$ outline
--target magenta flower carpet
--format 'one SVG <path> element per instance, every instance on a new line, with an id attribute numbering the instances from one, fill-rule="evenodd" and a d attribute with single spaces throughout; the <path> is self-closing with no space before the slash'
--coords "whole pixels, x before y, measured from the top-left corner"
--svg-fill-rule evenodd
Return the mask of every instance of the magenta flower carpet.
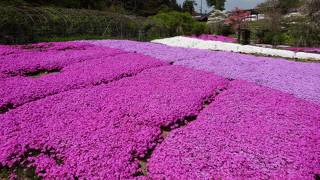
<path id="1" fill-rule="evenodd" d="M 316 53 L 320 53 L 320 48 L 315 48 L 309 47 L 311 48 L 305 47 L 291 47 L 286 49 L 288 50 L 300 52 L 305 52 Z"/>
<path id="2" fill-rule="evenodd" d="M 315 179 L 320 177 L 320 63 L 306 63 L 234 53 L 170 47 L 160 44 L 113 40 L 54 43 L 44 43 L 22 46 L 0 46 L 0 179 L 242 179 Z"/>
<path id="3" fill-rule="evenodd" d="M 233 43 L 237 42 L 237 39 L 233 37 L 231 37 L 220 35 L 204 34 L 200 34 L 202 35 L 194 35 L 190 36 L 190 37 L 203 40 L 211 41 L 215 41 L 228 42 Z"/>

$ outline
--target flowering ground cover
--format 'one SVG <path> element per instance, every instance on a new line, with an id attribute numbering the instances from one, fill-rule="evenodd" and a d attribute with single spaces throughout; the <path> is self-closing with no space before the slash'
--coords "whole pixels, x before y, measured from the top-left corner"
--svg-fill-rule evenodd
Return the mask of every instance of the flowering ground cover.
<path id="1" fill-rule="evenodd" d="M 155 57 L 160 60 L 167 62 L 172 62 L 189 59 L 195 59 L 206 56 L 211 52 L 202 50 L 195 49 L 190 51 L 185 48 L 173 48 L 165 45 L 153 43 L 145 43 L 133 41 L 110 40 L 100 40 L 98 41 L 85 41 L 95 45 L 113 48 L 118 49 L 129 52 L 134 52 L 139 53 L 153 57 Z"/>
<path id="2" fill-rule="evenodd" d="M 163 179 L 314 179 L 320 175 L 320 133 L 317 131 L 320 127 L 320 64 L 288 61 L 283 59 L 260 57 L 230 52 L 212 51 L 189 48 L 171 47 L 159 44 L 129 41 L 105 40 L 56 43 L 42 43 L 24 46 L 0 46 L 0 178 L 26 179 Z"/>
<path id="3" fill-rule="evenodd" d="M 300 52 L 305 52 L 316 53 L 320 53 L 320 48 L 315 48 L 301 47 L 291 47 L 286 49 L 288 50 Z"/>
<path id="4" fill-rule="evenodd" d="M 58 43 L 40 44 L 25 46 L 19 46 L 12 48 L 7 48 L 0 50 L 8 53 L 0 57 L 0 72 L 2 75 L 2 77 L 7 77 L 20 75 L 23 76 L 29 74 L 36 73 L 40 71 L 46 70 L 50 71 L 62 69 L 64 67 L 71 64 L 84 61 L 89 60 L 96 57 L 102 57 L 113 56 L 122 53 L 121 51 L 113 49 L 98 47 L 91 45 L 87 43 L 68 42 L 66 43 Z M 11 53 L 8 54 L 9 49 Z"/>
<path id="5" fill-rule="evenodd" d="M 208 41 L 200 39 L 180 36 L 154 40 L 151 42 L 163 44 L 175 47 L 180 47 L 200 49 L 231 52 L 238 52 L 248 54 L 257 54 L 261 56 L 267 56 L 280 57 L 300 60 L 309 61 L 320 61 L 320 54 L 315 53 L 297 52 L 288 50 L 269 48 L 255 46 L 249 45 L 243 45 L 235 43 L 224 42 L 218 41 Z"/>
<path id="6" fill-rule="evenodd" d="M 147 150 L 152 148 L 160 138 L 160 127 L 169 127 L 179 120 L 183 121 L 185 117 L 192 117 L 200 111 L 204 102 L 214 97 L 217 91 L 227 85 L 228 81 L 208 73 L 196 71 L 177 66 L 171 66 L 147 70 L 136 76 L 105 85 L 62 93 L 27 104 L 9 112 L 3 115 L 0 124 L 2 131 L 0 138 L 0 163 L 9 167 L 14 167 L 17 163 L 37 166 L 37 172 L 47 178 L 78 177 L 91 179 L 89 177 L 103 178 L 107 177 L 114 178 L 129 178 L 138 172 L 138 158 L 143 157 Z M 24 153 L 37 151 L 37 156 L 23 157 Z"/>
<path id="7" fill-rule="evenodd" d="M 107 83 L 121 78 L 135 75 L 145 69 L 160 66 L 166 64 L 152 58 L 142 55 L 131 53 L 126 54 L 122 54 L 112 57 L 104 57 L 99 54 L 95 57 L 91 57 L 92 59 L 70 65 L 64 68 L 59 72 L 54 74 L 50 74 L 36 78 L 19 76 L 0 80 L 1 85 L 0 90 L 0 110 L 7 110 L 7 107 L 14 108 L 28 102 L 40 99 L 47 96 L 56 94 L 61 92 L 85 87 L 98 85 L 103 83 Z"/>
<path id="8" fill-rule="evenodd" d="M 274 58 L 258 57 L 250 55 L 243 55 L 235 53 L 225 52 L 216 52 L 212 55 L 204 58 L 200 58 L 194 61 L 188 61 L 190 60 L 176 62 L 176 64 L 212 72 L 225 77 L 235 79 L 241 79 L 257 83 L 257 84 L 267 86 L 293 95 L 300 98 L 315 102 L 320 104 L 320 63 L 303 63 Z"/>
<path id="9" fill-rule="evenodd" d="M 320 140 L 320 133 L 319 129 L 320 115 L 319 106 L 302 101 L 280 92 L 239 81 L 233 81 L 227 90 L 221 94 L 199 115 L 197 120 L 191 123 L 186 127 L 174 130 L 161 145 L 156 148 L 149 162 L 149 175 L 156 180 L 164 178 L 173 179 L 179 178 L 184 179 L 295 179 L 315 179 L 315 174 L 320 172 L 319 156 Z"/>
<path id="10" fill-rule="evenodd" d="M 223 42 L 229 42 L 233 43 L 238 41 L 237 40 L 236 38 L 220 35 L 204 34 L 200 34 L 202 35 L 193 35 L 189 37 L 205 40 L 219 41 Z"/>
<path id="11" fill-rule="evenodd" d="M 237 79 L 241 79 L 253 82 L 292 94 L 297 97 L 315 102 L 320 104 L 320 63 L 306 63 L 290 61 L 280 58 L 258 57 L 251 55 L 242 54 L 230 52 L 216 51 L 210 51 L 194 49 L 190 49 L 165 46 L 158 44 L 146 43 L 142 43 L 131 41 L 96 41 L 94 44 L 120 49 L 125 51 L 136 52 L 148 55 L 164 61 L 171 61 L 178 65 L 181 65 L 196 69 L 212 72 L 226 78 Z M 160 52 L 170 52 L 168 53 L 162 53 Z"/>

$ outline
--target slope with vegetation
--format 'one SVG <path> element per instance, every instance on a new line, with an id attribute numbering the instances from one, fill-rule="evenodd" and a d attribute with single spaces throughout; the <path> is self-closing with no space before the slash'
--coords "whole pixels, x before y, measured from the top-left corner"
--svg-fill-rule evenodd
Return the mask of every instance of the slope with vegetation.
<path id="1" fill-rule="evenodd" d="M 44 41 L 52 41 L 82 39 L 102 39 L 111 38 L 124 39 L 147 40 L 164 37 L 178 35 L 190 35 L 193 33 L 200 34 L 206 32 L 206 25 L 193 20 L 190 14 L 186 13 L 180 12 L 180 8 L 175 1 L 169 0 L 162 1 L 158 0 L 148 1 L 86 1 L 80 0 L 64 1 L 16 0 L 10 1 L 6 0 L 1 2 L 2 6 L 0 9 L 0 43 L 22 43 Z"/>
<path id="2" fill-rule="evenodd" d="M 283 44 L 301 46 L 316 46 L 320 45 L 320 24 L 319 20 L 320 8 L 320 1 L 316 0 L 267 0 L 266 2 L 259 5 L 258 10 L 266 15 L 266 19 L 261 21 L 250 23 L 250 26 L 257 30 L 254 30 L 259 41 L 263 43 L 278 44 Z"/>

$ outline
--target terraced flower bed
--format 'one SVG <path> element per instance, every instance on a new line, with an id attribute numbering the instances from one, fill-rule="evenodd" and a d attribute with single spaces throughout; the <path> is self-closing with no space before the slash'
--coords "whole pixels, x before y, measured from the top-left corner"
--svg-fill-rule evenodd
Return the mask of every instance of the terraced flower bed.
<path id="1" fill-rule="evenodd" d="M 279 59 L 260 57 L 235 53 L 172 47 L 158 44 L 129 41 L 106 40 L 57 43 L 43 43 L 25 46 L 0 46 L 0 178 L 25 179 L 171 179 L 316 179 L 320 173 L 320 83 L 320 64 L 296 62 Z"/>

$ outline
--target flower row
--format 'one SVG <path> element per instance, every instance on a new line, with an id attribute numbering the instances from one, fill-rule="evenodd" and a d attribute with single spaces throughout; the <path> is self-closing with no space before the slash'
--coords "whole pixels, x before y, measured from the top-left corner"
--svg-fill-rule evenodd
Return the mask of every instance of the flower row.
<path id="1" fill-rule="evenodd" d="M 287 58 L 307 60 L 320 60 L 320 54 L 307 53 L 303 52 L 298 52 L 286 50 L 267 48 L 249 45 L 242 45 L 234 43 L 230 43 L 217 41 L 208 41 L 192 38 L 180 36 L 169 38 L 155 40 L 151 42 L 159 43 L 167 45 L 179 47 L 194 48 L 212 50 L 214 50 L 232 52 L 237 52 L 249 54 L 258 54 L 266 56 L 273 56 Z"/>

